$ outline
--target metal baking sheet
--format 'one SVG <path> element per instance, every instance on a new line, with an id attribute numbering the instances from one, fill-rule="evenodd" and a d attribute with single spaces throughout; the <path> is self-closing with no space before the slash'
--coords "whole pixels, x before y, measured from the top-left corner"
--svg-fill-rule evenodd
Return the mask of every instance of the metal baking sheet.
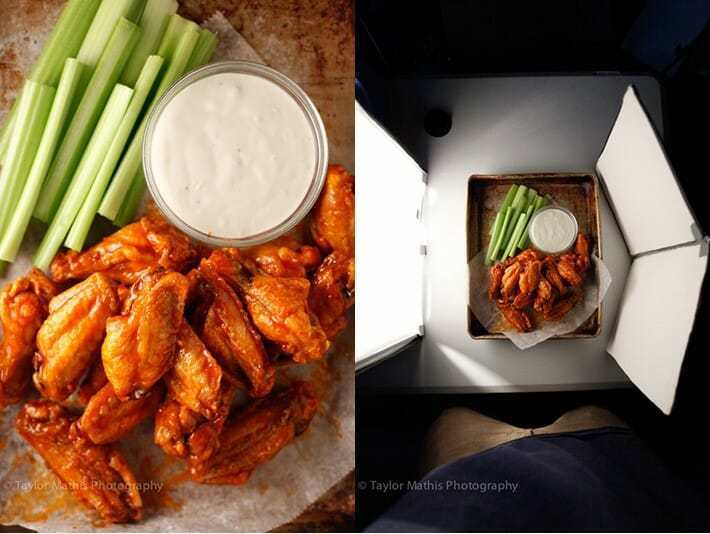
<path id="1" fill-rule="evenodd" d="M 469 271 L 472 267 L 470 261 L 483 249 L 488 247 L 492 223 L 510 186 L 514 184 L 521 184 L 535 189 L 539 194 L 549 197 L 553 203 L 571 211 L 577 219 L 580 231 L 591 237 L 591 253 L 602 258 L 602 253 L 597 178 L 591 173 L 541 173 L 473 175 L 469 178 L 468 189 L 467 226 L 467 248 Z M 469 305 L 467 312 L 468 333 L 475 339 L 507 339 L 499 330 L 504 324 L 496 325 L 493 331 L 487 330 L 479 321 Z M 550 339 L 570 339 L 596 337 L 599 333 L 601 328 L 601 306 L 576 331 Z"/>

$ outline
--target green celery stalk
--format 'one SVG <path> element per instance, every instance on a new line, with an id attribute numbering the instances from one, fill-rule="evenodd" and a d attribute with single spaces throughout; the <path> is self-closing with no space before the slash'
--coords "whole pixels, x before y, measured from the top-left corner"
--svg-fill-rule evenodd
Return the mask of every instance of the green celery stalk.
<path id="1" fill-rule="evenodd" d="M 124 226 L 134 221 L 144 195 L 146 187 L 145 178 L 142 167 L 132 181 L 131 187 L 115 220 L 114 224 L 120 227 Z"/>
<path id="2" fill-rule="evenodd" d="M 501 211 L 506 210 L 508 206 L 512 205 L 513 201 L 516 197 L 517 192 L 519 187 L 517 184 L 513 184 L 509 189 L 501 205 Z"/>
<path id="3" fill-rule="evenodd" d="M 0 173 L 0 235 L 4 236 L 7 225 L 23 189 L 30 171 L 35 154 L 39 145 L 56 90 L 52 87 L 27 80 L 20 98 L 15 125 L 9 142 L 5 162 Z"/>
<path id="4" fill-rule="evenodd" d="M 181 38 L 187 31 L 191 29 L 199 32 L 200 28 L 197 24 L 176 14 L 169 16 L 167 27 L 161 39 L 157 54 L 165 58 L 171 58 L 175 52 L 178 43 Z"/>
<path id="5" fill-rule="evenodd" d="M 536 200 L 532 213 L 527 223 L 523 233 L 518 243 L 518 248 L 523 249 L 527 248 L 529 245 L 529 229 L 530 221 L 534 213 L 546 205 L 548 202 L 547 197 L 539 196 Z"/>
<path id="6" fill-rule="evenodd" d="M 108 98 L 120 75 L 139 37 L 140 31 L 137 25 L 122 17 L 117 24 L 102 55 L 57 151 L 35 209 L 34 216 L 44 222 L 51 220 L 55 213 L 70 179 L 78 164 L 83 152 Z"/>
<path id="7" fill-rule="evenodd" d="M 80 62 L 88 67 L 88 72 L 95 68 L 100 59 L 119 20 L 123 18 L 135 23 L 137 20 L 130 18 L 135 16 L 137 6 L 146 0 L 103 0 L 80 48 L 76 57 Z"/>
<path id="8" fill-rule="evenodd" d="M 176 0 L 150 0 L 147 4 L 139 23 L 142 31 L 142 36 L 124 70 L 121 79 L 121 83 L 130 86 L 134 86 L 148 57 L 156 52 L 168 25 L 170 17 L 176 13 L 178 5 Z"/>
<path id="9" fill-rule="evenodd" d="M 80 163 L 56 213 L 34 257 L 34 265 L 44 270 L 48 269 L 51 262 L 61 246 L 95 179 L 98 171 L 115 136 L 133 94 L 133 90 L 126 86 L 118 84 L 114 87 Z"/>
<path id="10" fill-rule="evenodd" d="M 0 133 L 0 166 L 2 166 L 7 150 L 10 138 L 13 132 L 17 112 L 17 108 L 14 104 L 10 111 L 7 113 L 5 122 Z M 17 98 L 15 102 L 17 104 Z"/>
<path id="11" fill-rule="evenodd" d="M 82 249 L 92 223 L 109 182 L 118 164 L 120 158 L 151 90 L 154 86 L 163 63 L 163 58 L 154 55 L 148 57 L 135 85 L 133 96 L 114 138 L 110 146 L 89 192 L 73 224 L 64 245 L 78 252 Z"/>
<path id="12" fill-rule="evenodd" d="M 178 42 L 178 43 L 152 100 L 141 123 L 136 131 L 130 144 L 124 155 L 99 208 L 99 214 L 114 222 L 117 216 L 124 199 L 130 188 L 132 183 L 142 164 L 142 146 L 145 130 L 150 112 L 157 101 L 168 88 L 185 72 L 185 68 L 199 37 L 199 32 L 189 26 Z"/>
<path id="13" fill-rule="evenodd" d="M 218 44 L 218 39 L 216 35 L 207 29 L 200 29 L 200 36 L 194 51 L 186 67 L 186 71 L 190 71 L 207 63 L 211 58 Z"/>
<path id="14" fill-rule="evenodd" d="M 503 217 L 503 211 L 499 211 L 496 215 L 491 231 L 490 238 L 485 259 L 485 262 L 488 266 L 491 262 L 490 257 L 501 229 Z"/>
<path id="15" fill-rule="evenodd" d="M 488 260 L 491 262 L 495 262 L 497 258 L 498 253 L 501 249 L 503 242 L 504 236 L 507 230 L 508 226 L 512 224 L 511 221 L 514 207 L 510 206 L 506 210 L 505 215 L 503 219 L 503 223 L 498 237 L 495 242 L 495 245 Z"/>
<path id="16" fill-rule="evenodd" d="M 521 213 L 514 228 L 514 230 L 509 244 L 506 250 L 503 255 L 503 259 L 513 256 L 517 248 L 517 244 L 524 229 L 527 221 L 528 213 Z M 532 207 L 527 211 L 531 213 Z"/>
<path id="17" fill-rule="evenodd" d="M 66 62 L 46 124 L 22 193 L 0 241 L 0 259 L 11 262 L 15 260 L 42 186 L 44 179 L 70 108 L 80 82 L 83 66 L 76 59 L 68 58 Z"/>
<path id="18" fill-rule="evenodd" d="M 28 79 L 38 83 L 56 87 L 60 77 L 66 59 L 77 54 L 99 7 L 100 0 L 69 0 L 63 8 L 59 18 L 43 47 L 42 51 L 33 66 Z M 0 139 L 0 156 L 6 152 L 12 125 L 19 103 L 17 98 L 5 121 Z"/>
<path id="19" fill-rule="evenodd" d="M 512 203 L 511 206 L 513 210 L 511 217 L 512 221 L 506 230 L 501 245 L 501 250 L 503 251 L 507 250 L 514 230 L 514 226 L 525 206 L 526 208 L 528 187 L 524 185 L 519 185 Z"/>

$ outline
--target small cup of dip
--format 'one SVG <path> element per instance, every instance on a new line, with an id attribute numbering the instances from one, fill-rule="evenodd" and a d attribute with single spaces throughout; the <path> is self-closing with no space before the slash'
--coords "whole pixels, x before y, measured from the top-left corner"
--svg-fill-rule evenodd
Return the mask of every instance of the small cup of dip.
<path id="1" fill-rule="evenodd" d="M 190 236 L 209 245 L 241 247 L 254 245 L 269 241 L 289 231 L 308 214 L 320 194 L 327 170 L 328 148 L 325 130 L 317 109 L 303 90 L 286 76 L 266 66 L 249 62 L 231 61 L 207 65 L 189 73 L 173 85 L 159 100 L 149 117 L 143 144 L 143 164 L 149 189 L 158 207 L 174 225 Z"/>
<path id="2" fill-rule="evenodd" d="M 548 254 L 558 254 L 569 250 L 575 242 L 578 232 L 578 223 L 576 217 L 567 209 L 555 205 L 542 208 L 532 215 L 529 226 L 529 239 L 534 248 Z"/>

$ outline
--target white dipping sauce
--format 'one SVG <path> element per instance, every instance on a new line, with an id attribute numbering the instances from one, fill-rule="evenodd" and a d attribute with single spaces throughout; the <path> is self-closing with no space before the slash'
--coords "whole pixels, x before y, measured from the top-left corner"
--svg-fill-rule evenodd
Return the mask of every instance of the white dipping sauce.
<path id="1" fill-rule="evenodd" d="M 273 228 L 293 214 L 303 200 L 313 179 L 317 162 L 314 134 L 306 114 L 286 91 L 270 81 L 255 75 L 239 73 L 220 73 L 195 81 L 177 94 L 167 105 L 159 117 L 154 130 L 150 155 L 150 161 L 155 184 L 168 207 L 188 225 L 208 235 L 226 238 L 249 237 Z"/>
<path id="2" fill-rule="evenodd" d="M 577 225 L 575 220 L 567 211 L 552 207 L 541 211 L 536 214 L 530 224 L 529 235 L 531 242 L 539 249 L 545 252 L 552 253 L 556 253 L 561 252 L 569 248 L 575 240 L 577 232 Z"/>

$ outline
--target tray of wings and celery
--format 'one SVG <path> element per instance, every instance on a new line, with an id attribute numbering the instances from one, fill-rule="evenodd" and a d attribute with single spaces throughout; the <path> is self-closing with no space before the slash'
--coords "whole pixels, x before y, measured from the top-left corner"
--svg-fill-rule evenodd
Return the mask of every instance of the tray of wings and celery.
<path id="1" fill-rule="evenodd" d="M 475 339 L 510 339 L 520 348 L 527 348 L 550 338 L 584 338 L 598 335 L 601 323 L 601 302 L 609 282 L 608 272 L 601 261 L 597 182 L 593 175 L 575 173 L 574 174 L 473 175 L 469 181 L 468 208 L 468 243 L 470 290 L 468 317 L 469 333 Z"/>
<path id="2" fill-rule="evenodd" d="M 342 166 L 330 165 L 317 204 L 297 228 L 274 241 L 244 249 L 208 247 L 194 241 L 170 224 L 155 206 L 140 207 L 145 189 L 141 172 L 131 172 L 123 195 L 118 195 L 112 232 L 88 232 L 102 213 L 102 202 L 124 168 L 140 168 L 140 154 L 130 148 L 144 126 L 143 119 L 160 96 L 180 75 L 208 61 L 216 46 L 216 36 L 175 14 L 176 1 L 70 0 L 29 76 L 20 97 L 5 122 L 0 148 L 0 254 L 3 269 L 19 259 L 32 217 L 45 221 L 30 269 L 0 289 L 0 408 L 19 406 L 13 421 L 14 431 L 36 452 L 60 483 L 103 524 L 137 522 L 147 516 L 135 469 L 121 452 L 137 426 L 150 424 L 153 443 L 182 466 L 185 479 L 200 485 L 245 485 L 255 473 L 303 436 L 321 409 L 319 386 L 297 370 L 324 359 L 345 326 L 354 300 L 354 178 Z M 97 154 L 90 136 L 109 94 L 128 69 L 151 82 L 134 114 L 123 114 L 121 147 L 112 154 Z M 81 172 L 84 161 L 104 162 L 96 173 Z M 63 187 L 54 187 L 57 168 L 66 170 Z M 138 27 L 149 43 L 130 35 Z M 168 68 L 153 68 L 158 54 Z M 142 56 L 127 45 L 132 39 L 143 52 Z M 93 75 L 80 65 L 94 61 Z"/>

